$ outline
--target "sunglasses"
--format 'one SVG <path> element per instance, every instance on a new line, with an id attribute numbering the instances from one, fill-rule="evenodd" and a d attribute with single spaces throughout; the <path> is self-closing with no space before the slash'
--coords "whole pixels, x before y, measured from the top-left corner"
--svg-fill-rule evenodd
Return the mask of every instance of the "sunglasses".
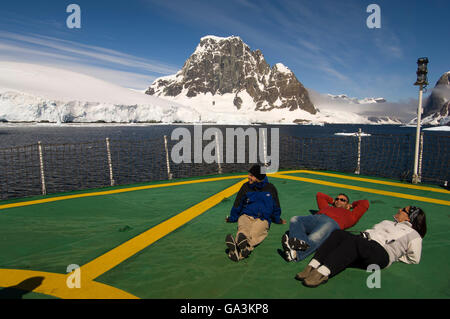
<path id="1" fill-rule="evenodd" d="M 338 200 L 342 202 L 346 202 L 348 201 L 344 198 L 335 198 L 336 201 L 338 201 Z"/>
<path id="2" fill-rule="evenodd" d="M 409 212 L 408 210 L 407 212 L 406 207 L 401 209 L 401 211 L 407 214 L 411 219 L 415 218 L 418 214 L 420 210 L 420 209 L 414 206 L 410 206 Z"/>

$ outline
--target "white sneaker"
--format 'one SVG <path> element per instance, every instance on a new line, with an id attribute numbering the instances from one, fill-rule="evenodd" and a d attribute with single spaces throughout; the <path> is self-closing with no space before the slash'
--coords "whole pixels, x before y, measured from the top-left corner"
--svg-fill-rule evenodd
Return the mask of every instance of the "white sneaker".
<path id="1" fill-rule="evenodd" d="M 288 246 L 296 251 L 298 250 L 305 251 L 309 248 L 309 246 L 305 241 L 298 239 L 294 237 L 290 237 L 288 241 Z"/>
<path id="2" fill-rule="evenodd" d="M 296 250 L 292 249 L 291 248 L 289 244 L 289 238 L 287 234 L 284 234 L 282 237 L 281 241 L 285 256 L 286 261 L 293 261 L 297 259 L 297 254 Z"/>
<path id="3" fill-rule="evenodd" d="M 239 261 L 239 257 L 236 244 L 234 239 L 231 234 L 228 234 L 225 239 L 226 244 L 229 250 L 228 255 L 229 258 L 233 261 L 237 262 Z"/>

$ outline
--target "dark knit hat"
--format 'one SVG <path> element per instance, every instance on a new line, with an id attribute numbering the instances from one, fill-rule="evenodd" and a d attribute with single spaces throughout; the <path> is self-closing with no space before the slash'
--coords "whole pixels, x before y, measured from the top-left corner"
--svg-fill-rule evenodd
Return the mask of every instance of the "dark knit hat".
<path id="1" fill-rule="evenodd" d="M 261 173 L 261 169 L 260 165 L 255 164 L 250 168 L 249 173 L 250 173 L 259 180 L 262 181 L 266 176 L 266 174 Z"/>

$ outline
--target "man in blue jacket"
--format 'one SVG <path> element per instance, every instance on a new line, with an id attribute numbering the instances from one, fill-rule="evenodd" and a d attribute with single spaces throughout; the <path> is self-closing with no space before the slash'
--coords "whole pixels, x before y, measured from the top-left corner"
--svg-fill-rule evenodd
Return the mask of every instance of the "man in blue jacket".
<path id="1" fill-rule="evenodd" d="M 261 166 L 255 165 L 250 168 L 248 176 L 248 180 L 241 188 L 238 193 L 231 211 L 230 216 L 226 217 L 226 222 L 238 222 L 238 228 L 235 240 L 231 234 L 227 235 L 225 241 L 229 250 L 228 255 L 230 259 L 236 262 L 249 256 L 252 250 L 266 238 L 272 221 L 277 224 L 284 224 L 287 222 L 280 218 L 281 212 L 277 191 L 274 185 L 268 182 L 267 176 L 261 172 Z"/>

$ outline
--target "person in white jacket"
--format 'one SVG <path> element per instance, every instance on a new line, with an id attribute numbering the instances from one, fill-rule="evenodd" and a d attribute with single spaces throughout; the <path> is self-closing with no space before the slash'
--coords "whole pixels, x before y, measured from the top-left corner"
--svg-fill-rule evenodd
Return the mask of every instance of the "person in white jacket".
<path id="1" fill-rule="evenodd" d="M 373 264 L 378 265 L 380 269 L 389 267 L 393 262 L 400 261 L 409 264 L 418 264 L 421 258 L 422 240 L 426 233 L 426 219 L 423 210 L 414 206 L 408 206 L 398 210 L 394 217 L 394 221 L 385 220 L 358 235 L 342 230 L 335 230 L 316 252 L 307 267 L 301 272 L 297 274 L 296 279 L 303 281 L 304 285 L 310 287 L 315 287 L 328 281 L 329 278 L 336 275 L 348 267 L 356 267 L 364 269 Z"/>

